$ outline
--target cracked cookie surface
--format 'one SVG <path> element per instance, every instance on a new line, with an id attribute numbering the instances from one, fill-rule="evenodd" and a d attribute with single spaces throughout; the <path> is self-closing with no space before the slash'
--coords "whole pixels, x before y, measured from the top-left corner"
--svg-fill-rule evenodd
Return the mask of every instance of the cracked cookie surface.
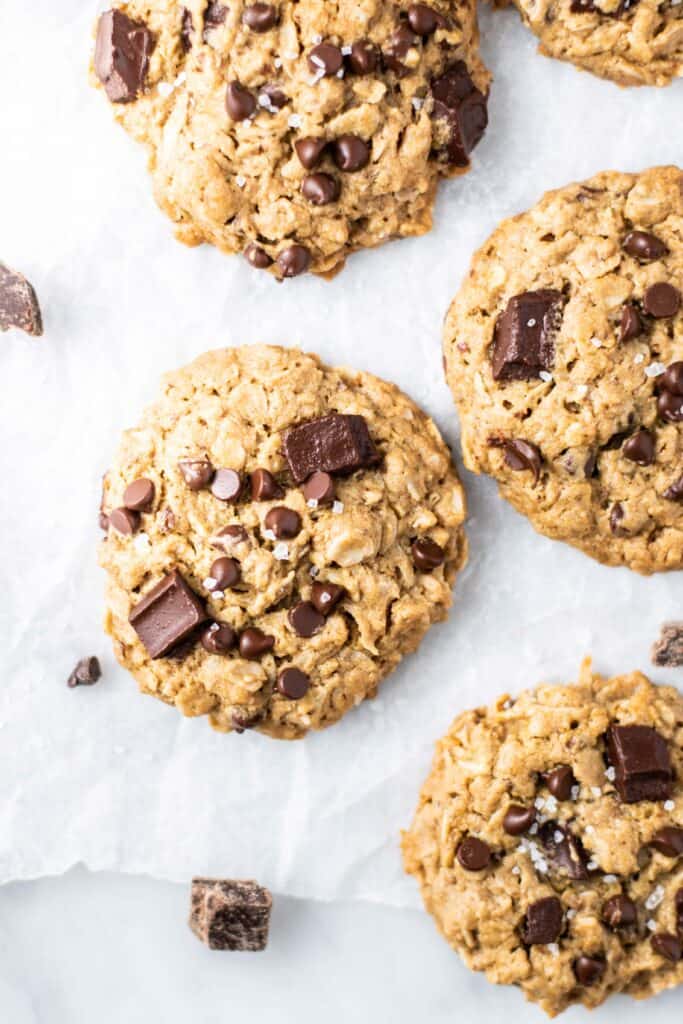
<path id="1" fill-rule="evenodd" d="M 447 616 L 454 580 L 466 557 L 464 495 L 446 447 L 431 420 L 394 386 L 368 374 L 328 368 L 314 356 L 275 347 L 257 346 L 214 351 L 164 378 L 160 399 L 146 411 L 138 428 L 127 431 L 104 484 L 101 523 L 106 532 L 100 560 L 107 573 L 107 625 L 119 662 L 134 674 L 142 690 L 178 707 L 186 715 L 206 715 L 221 731 L 255 728 L 274 737 L 292 739 L 328 725 L 375 692 L 380 681 L 419 643 L 429 626 Z"/>
<path id="2" fill-rule="evenodd" d="M 485 132 L 489 74 L 479 58 L 475 3 L 434 0 L 430 5 L 361 0 L 278 0 L 272 4 L 235 1 L 225 5 L 204 0 L 133 0 L 104 14 L 98 24 L 94 70 L 125 129 L 148 147 L 156 201 L 175 223 L 177 238 L 191 245 L 207 241 L 227 252 L 243 252 L 253 266 L 287 278 L 309 270 L 326 275 L 336 273 L 352 251 L 428 231 L 438 180 L 469 168 L 469 154 Z"/>
<path id="3" fill-rule="evenodd" d="M 474 257 L 469 273 L 451 306 L 445 322 L 444 349 L 447 379 L 460 413 L 464 459 L 469 469 L 496 477 L 501 494 L 542 533 L 574 545 L 603 563 L 628 566 L 642 573 L 682 568 L 683 556 L 683 173 L 673 166 L 636 174 L 604 173 L 545 195 L 530 211 L 503 222 Z"/>
<path id="4" fill-rule="evenodd" d="M 425 905 L 446 939 L 472 969 L 484 971 L 491 982 L 516 985 L 552 1017 L 575 1002 L 593 1008 L 618 991 L 641 999 L 683 982 L 683 697 L 672 687 L 654 686 L 640 672 L 607 679 L 593 674 L 585 662 L 577 685 L 544 686 L 459 715 L 438 745 L 430 774 L 423 788 L 413 824 L 403 838 L 405 869 L 418 879 Z"/>

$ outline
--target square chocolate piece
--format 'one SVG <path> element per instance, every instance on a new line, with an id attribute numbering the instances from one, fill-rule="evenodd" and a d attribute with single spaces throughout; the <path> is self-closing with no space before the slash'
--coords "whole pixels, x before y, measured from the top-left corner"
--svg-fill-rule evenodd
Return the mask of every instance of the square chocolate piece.
<path id="1" fill-rule="evenodd" d="M 671 667 L 683 667 L 683 622 L 670 622 L 662 625 L 659 640 L 652 646 L 651 659 L 656 666 Z"/>
<path id="2" fill-rule="evenodd" d="M 317 471 L 347 475 L 357 469 L 374 465 L 381 460 L 369 433 L 363 416 L 333 413 L 295 426 L 286 431 L 283 438 L 283 449 L 291 472 L 296 483 L 301 483 Z"/>
<path id="3" fill-rule="evenodd" d="M 131 611 L 129 620 L 152 659 L 164 657 L 192 634 L 194 630 L 208 619 L 203 603 L 186 582 L 178 570 L 174 569 L 153 587 Z"/>
<path id="4" fill-rule="evenodd" d="M 673 774 L 668 747 L 665 739 L 652 727 L 639 725 L 624 725 L 612 724 L 607 731 L 607 750 L 610 763 L 615 769 L 615 785 L 622 802 L 631 803 L 645 800 L 662 801 L 670 798 L 673 788 Z"/>
<path id="5" fill-rule="evenodd" d="M 190 926 L 199 939 L 211 949 L 238 951 L 261 951 L 266 949 L 272 903 L 272 897 L 269 891 L 255 882 L 224 879 L 194 878 L 192 882 Z"/>
<path id="6" fill-rule="evenodd" d="M 541 371 L 549 371 L 553 368 L 555 354 L 554 337 L 561 323 L 563 295 L 556 290 L 544 289 L 522 293 L 510 299 L 505 309 L 496 322 L 492 355 L 492 373 L 495 380 L 528 380 L 539 377 Z"/>

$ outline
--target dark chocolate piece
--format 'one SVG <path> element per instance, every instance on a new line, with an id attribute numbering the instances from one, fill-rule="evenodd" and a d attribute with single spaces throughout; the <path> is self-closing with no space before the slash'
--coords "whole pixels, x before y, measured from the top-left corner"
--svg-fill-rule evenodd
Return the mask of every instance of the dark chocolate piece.
<path id="1" fill-rule="evenodd" d="M 639 725 L 624 725 L 612 724 L 607 731 L 607 752 L 610 763 L 615 769 L 615 786 L 622 801 L 630 803 L 646 800 L 665 800 L 670 797 L 673 787 L 673 774 L 667 742 L 653 727 Z"/>
<path id="2" fill-rule="evenodd" d="M 521 930 L 522 941 L 527 945 L 546 944 L 556 941 L 559 937 L 563 926 L 563 909 L 560 900 L 554 896 L 542 898 L 528 906 Z"/>
<path id="3" fill-rule="evenodd" d="M 563 297 L 560 292 L 549 288 L 523 293 L 511 298 L 496 323 L 492 353 L 492 373 L 495 380 L 529 380 L 539 377 L 541 371 L 550 371 L 554 363 L 555 350 L 554 339 L 561 322 Z"/>
<path id="4" fill-rule="evenodd" d="M 174 569 L 156 584 L 131 611 L 129 620 L 152 659 L 164 657 L 185 640 L 208 618 L 202 602 L 186 582 L 178 570 Z"/>
<path id="5" fill-rule="evenodd" d="M 190 927 L 200 940 L 212 950 L 261 951 L 266 949 L 272 901 L 270 891 L 254 882 L 223 879 L 195 878 L 192 881 Z"/>
<path id="6" fill-rule="evenodd" d="M 544 847 L 546 856 L 553 869 L 573 880 L 587 880 L 589 876 L 589 871 L 587 867 L 588 859 L 581 841 L 570 832 L 565 826 L 560 826 L 557 822 L 551 821 L 546 823 L 539 829 L 539 836 Z"/>
<path id="7" fill-rule="evenodd" d="M 0 262 L 0 331 L 6 331 L 12 328 L 19 329 L 32 336 L 41 336 L 43 332 L 42 315 L 36 294 L 32 286 L 25 277 Z"/>
<path id="8" fill-rule="evenodd" d="M 683 667 L 683 622 L 670 622 L 662 625 L 659 638 L 652 648 L 651 653 L 651 660 L 656 665 L 666 667 Z"/>
<path id="9" fill-rule="evenodd" d="M 111 102 L 126 103 L 135 100 L 145 84 L 150 55 L 154 46 L 154 37 L 145 24 L 130 18 L 120 10 L 114 9 L 102 14 L 98 23 L 94 62 L 95 72 Z"/>
<path id="10" fill-rule="evenodd" d="M 83 685 L 94 685 L 101 677 L 101 668 L 98 658 L 94 656 L 90 656 L 79 660 L 69 676 L 66 684 L 71 688 Z"/>
<path id="11" fill-rule="evenodd" d="M 435 149 L 437 156 L 444 156 L 450 165 L 465 167 L 469 162 L 469 155 L 482 138 L 488 125 L 487 98 L 474 84 L 464 62 L 458 61 L 430 83 L 433 100 L 433 118 L 446 126 L 446 139 L 444 145 Z"/>
<path id="12" fill-rule="evenodd" d="M 359 469 L 376 465 L 380 457 L 369 434 L 365 420 L 362 416 L 334 413 L 294 426 L 285 432 L 283 439 L 284 453 L 295 481 L 300 484 L 316 471 L 343 474 Z"/>

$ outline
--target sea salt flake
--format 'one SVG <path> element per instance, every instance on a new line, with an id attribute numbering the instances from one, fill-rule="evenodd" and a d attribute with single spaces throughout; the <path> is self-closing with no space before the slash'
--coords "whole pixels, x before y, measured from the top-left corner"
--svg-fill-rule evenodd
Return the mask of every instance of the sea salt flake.
<path id="1" fill-rule="evenodd" d="M 309 575 L 314 578 L 318 576 L 320 571 L 318 567 L 316 566 L 311 566 L 309 570 Z"/>
<path id="2" fill-rule="evenodd" d="M 159 82 L 157 86 L 157 91 L 164 99 L 171 95 L 174 90 L 174 85 L 171 83 L 163 82 Z"/>
<path id="3" fill-rule="evenodd" d="M 574 908 L 569 908 L 566 912 L 566 916 L 567 920 L 571 920 L 575 917 L 577 912 Z"/>
<path id="4" fill-rule="evenodd" d="M 584 830 L 586 834 L 593 834 L 595 831 L 594 825 L 589 824 L 587 825 L 586 825 Z"/>
<path id="5" fill-rule="evenodd" d="M 307 506 L 312 509 L 316 509 L 317 508 L 319 503 L 318 499 L 312 498 L 307 500 Z"/>
<path id="6" fill-rule="evenodd" d="M 352 52 L 352 46 L 348 45 L 346 45 L 341 47 L 341 52 L 343 56 L 349 56 Z"/>
<path id="7" fill-rule="evenodd" d="M 334 501 L 332 506 L 332 510 L 334 514 L 339 514 L 343 513 L 344 509 L 344 504 L 340 501 Z"/>
<path id="8" fill-rule="evenodd" d="M 511 873 L 514 875 L 521 875 L 521 869 L 518 865 L 514 865 L 511 869 Z"/>
<path id="9" fill-rule="evenodd" d="M 656 931 L 657 925 L 656 923 L 653 919 L 649 919 L 646 923 L 647 928 L 652 932 Z"/>
<path id="10" fill-rule="evenodd" d="M 288 124 L 290 128 L 297 129 L 301 128 L 302 121 L 301 120 L 301 116 L 298 114 L 292 114 L 288 119 Z"/>
<path id="11" fill-rule="evenodd" d="M 596 799 L 602 796 L 602 790 L 600 787 L 596 786 L 592 786 L 591 789 L 592 794 Z"/>
<path id="12" fill-rule="evenodd" d="M 539 378 L 545 382 L 551 382 L 553 379 L 553 375 L 545 370 L 541 370 L 539 373 Z"/>
<path id="13" fill-rule="evenodd" d="M 424 105 L 424 99 L 417 97 L 413 97 L 411 101 L 413 108 L 418 112 Z"/>
<path id="14" fill-rule="evenodd" d="M 288 560 L 289 556 L 289 549 L 287 544 L 281 542 L 277 544 L 273 550 L 273 554 L 276 559 L 280 561 Z"/>
<path id="15" fill-rule="evenodd" d="M 537 322 L 535 318 L 530 318 L 527 322 L 527 327 L 532 328 L 536 326 Z"/>
<path id="16" fill-rule="evenodd" d="M 605 774 L 606 778 L 611 782 L 614 782 L 616 775 L 616 769 L 612 766 L 606 767 Z"/>
<path id="17" fill-rule="evenodd" d="M 645 901 L 644 905 L 648 910 L 652 910 L 656 908 L 661 904 L 665 894 L 664 886 L 657 885 L 652 891 Z"/>
<path id="18" fill-rule="evenodd" d="M 537 822 L 534 822 L 530 827 L 529 832 L 534 835 L 538 833 L 539 827 Z"/>
<path id="19" fill-rule="evenodd" d="M 664 372 L 666 368 L 663 363 L 659 362 L 654 362 L 647 366 L 644 371 L 645 375 L 649 378 L 652 378 L 660 375 Z"/>
<path id="20" fill-rule="evenodd" d="M 546 947 L 550 954 L 555 957 L 559 956 L 559 946 L 556 942 L 546 943 Z"/>
<path id="21" fill-rule="evenodd" d="M 313 41 L 315 45 L 320 45 L 318 44 L 322 43 L 323 38 L 322 35 L 318 34 L 317 34 L 313 36 Z"/>
<path id="22" fill-rule="evenodd" d="M 320 69 L 325 69 L 325 64 L 323 60 L 317 55 L 314 54 L 310 56 L 310 62 Z"/>
<path id="23" fill-rule="evenodd" d="M 276 541 L 276 536 L 274 532 L 270 529 L 263 529 L 263 536 L 267 539 L 272 541 Z"/>
<path id="24" fill-rule="evenodd" d="M 571 787 L 571 801 L 575 801 L 579 798 L 580 790 L 580 785 L 575 785 Z"/>
<path id="25" fill-rule="evenodd" d="M 591 339 L 591 344 L 596 348 L 601 348 L 602 346 L 602 341 L 595 337 Z"/>
<path id="26" fill-rule="evenodd" d="M 246 184 L 246 178 L 241 175 L 237 175 L 235 179 L 236 183 L 239 188 L 243 188 Z"/>
<path id="27" fill-rule="evenodd" d="M 141 532 L 134 537 L 133 544 L 134 547 L 137 552 L 142 554 L 148 552 L 151 547 L 149 537 L 145 532 Z"/>
<path id="28" fill-rule="evenodd" d="M 562 842 L 564 838 L 563 832 L 559 830 L 556 830 L 553 836 L 554 842 L 558 844 Z"/>
<path id="29" fill-rule="evenodd" d="M 644 354 L 642 353 L 637 353 L 634 358 L 634 364 L 638 365 L 643 363 L 644 361 Z"/>
<path id="30" fill-rule="evenodd" d="M 663 809 L 668 812 L 674 811 L 675 806 L 675 802 L 672 800 L 666 800 L 663 804 Z"/>
<path id="31" fill-rule="evenodd" d="M 545 799 L 539 796 L 534 801 L 534 805 L 538 810 L 542 810 L 545 806 Z"/>
<path id="32" fill-rule="evenodd" d="M 212 590 L 216 586 L 217 580 L 214 578 L 209 576 L 203 580 L 203 584 L 204 588 L 208 590 Z"/>
<path id="33" fill-rule="evenodd" d="M 588 870 L 598 870 L 599 866 L 598 862 L 592 858 L 587 862 L 587 866 Z"/>
<path id="34" fill-rule="evenodd" d="M 589 389 L 588 385 L 584 384 L 576 385 L 576 391 L 579 397 L 585 397 L 588 393 Z"/>
<path id="35" fill-rule="evenodd" d="M 617 876 L 613 874 L 605 874 L 603 880 L 605 883 L 610 884 L 617 882 L 618 880 Z"/>

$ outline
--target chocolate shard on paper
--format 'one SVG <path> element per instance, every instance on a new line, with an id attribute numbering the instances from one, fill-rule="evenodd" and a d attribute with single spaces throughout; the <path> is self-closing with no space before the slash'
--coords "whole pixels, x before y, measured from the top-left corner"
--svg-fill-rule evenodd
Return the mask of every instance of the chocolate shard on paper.
<path id="1" fill-rule="evenodd" d="M 651 654 L 651 660 L 656 666 L 671 667 L 683 667 L 683 621 L 681 622 L 669 622 L 662 625 L 659 638 L 652 647 Z"/>
<path id="2" fill-rule="evenodd" d="M 145 24 L 132 19 L 120 10 L 114 9 L 102 14 L 98 23 L 94 62 L 95 73 L 102 84 L 110 101 L 116 103 L 126 103 L 135 100 L 145 84 L 149 63 L 149 58 L 154 46 L 154 37 Z"/>
<path id="3" fill-rule="evenodd" d="M 554 363 L 555 350 L 554 339 L 561 322 L 563 296 L 559 291 L 547 289 L 522 293 L 511 298 L 496 323 L 492 353 L 492 373 L 495 380 L 530 380 L 540 376 L 541 371 L 550 371 Z"/>
<path id="4" fill-rule="evenodd" d="M 673 774 L 670 756 L 666 740 L 652 727 L 637 724 L 627 725 L 612 724 L 607 731 L 607 751 L 610 764 L 615 770 L 615 786 L 620 797 L 626 804 L 646 800 L 657 801 L 669 799 L 673 789 Z"/>
<path id="5" fill-rule="evenodd" d="M 247 951 L 261 951 L 266 949 L 272 901 L 272 897 L 269 891 L 255 882 L 224 879 L 194 878 L 192 882 L 190 928 L 205 945 L 214 950 Z"/>
<path id="6" fill-rule="evenodd" d="M 350 473 L 357 469 L 372 466 L 381 460 L 369 433 L 363 416 L 334 413 L 328 415 L 296 425 L 285 432 L 283 439 L 283 450 L 295 481 L 298 485 L 317 471 L 342 474 Z"/>
<path id="7" fill-rule="evenodd" d="M 459 61 L 452 65 L 438 78 L 432 80 L 431 91 L 433 98 L 433 118 L 446 128 L 441 146 L 436 148 L 439 155 L 444 154 L 449 164 L 459 167 L 467 167 L 470 154 L 482 138 L 488 126 L 487 97 L 476 88 L 464 62 Z"/>
<path id="8" fill-rule="evenodd" d="M 36 293 L 29 281 L 20 274 L 0 262 L 0 331 L 5 332 L 12 328 L 19 329 L 30 335 L 37 337 L 43 335 L 43 328 L 41 312 Z"/>
<path id="9" fill-rule="evenodd" d="M 67 679 L 67 685 L 71 688 L 83 685 L 94 685 L 101 677 L 101 667 L 97 656 L 89 656 L 79 660 Z"/>
<path id="10" fill-rule="evenodd" d="M 164 657 L 191 635 L 208 617 L 203 603 L 186 582 L 178 570 L 174 569 L 154 586 L 131 611 L 129 620 L 152 659 Z"/>

